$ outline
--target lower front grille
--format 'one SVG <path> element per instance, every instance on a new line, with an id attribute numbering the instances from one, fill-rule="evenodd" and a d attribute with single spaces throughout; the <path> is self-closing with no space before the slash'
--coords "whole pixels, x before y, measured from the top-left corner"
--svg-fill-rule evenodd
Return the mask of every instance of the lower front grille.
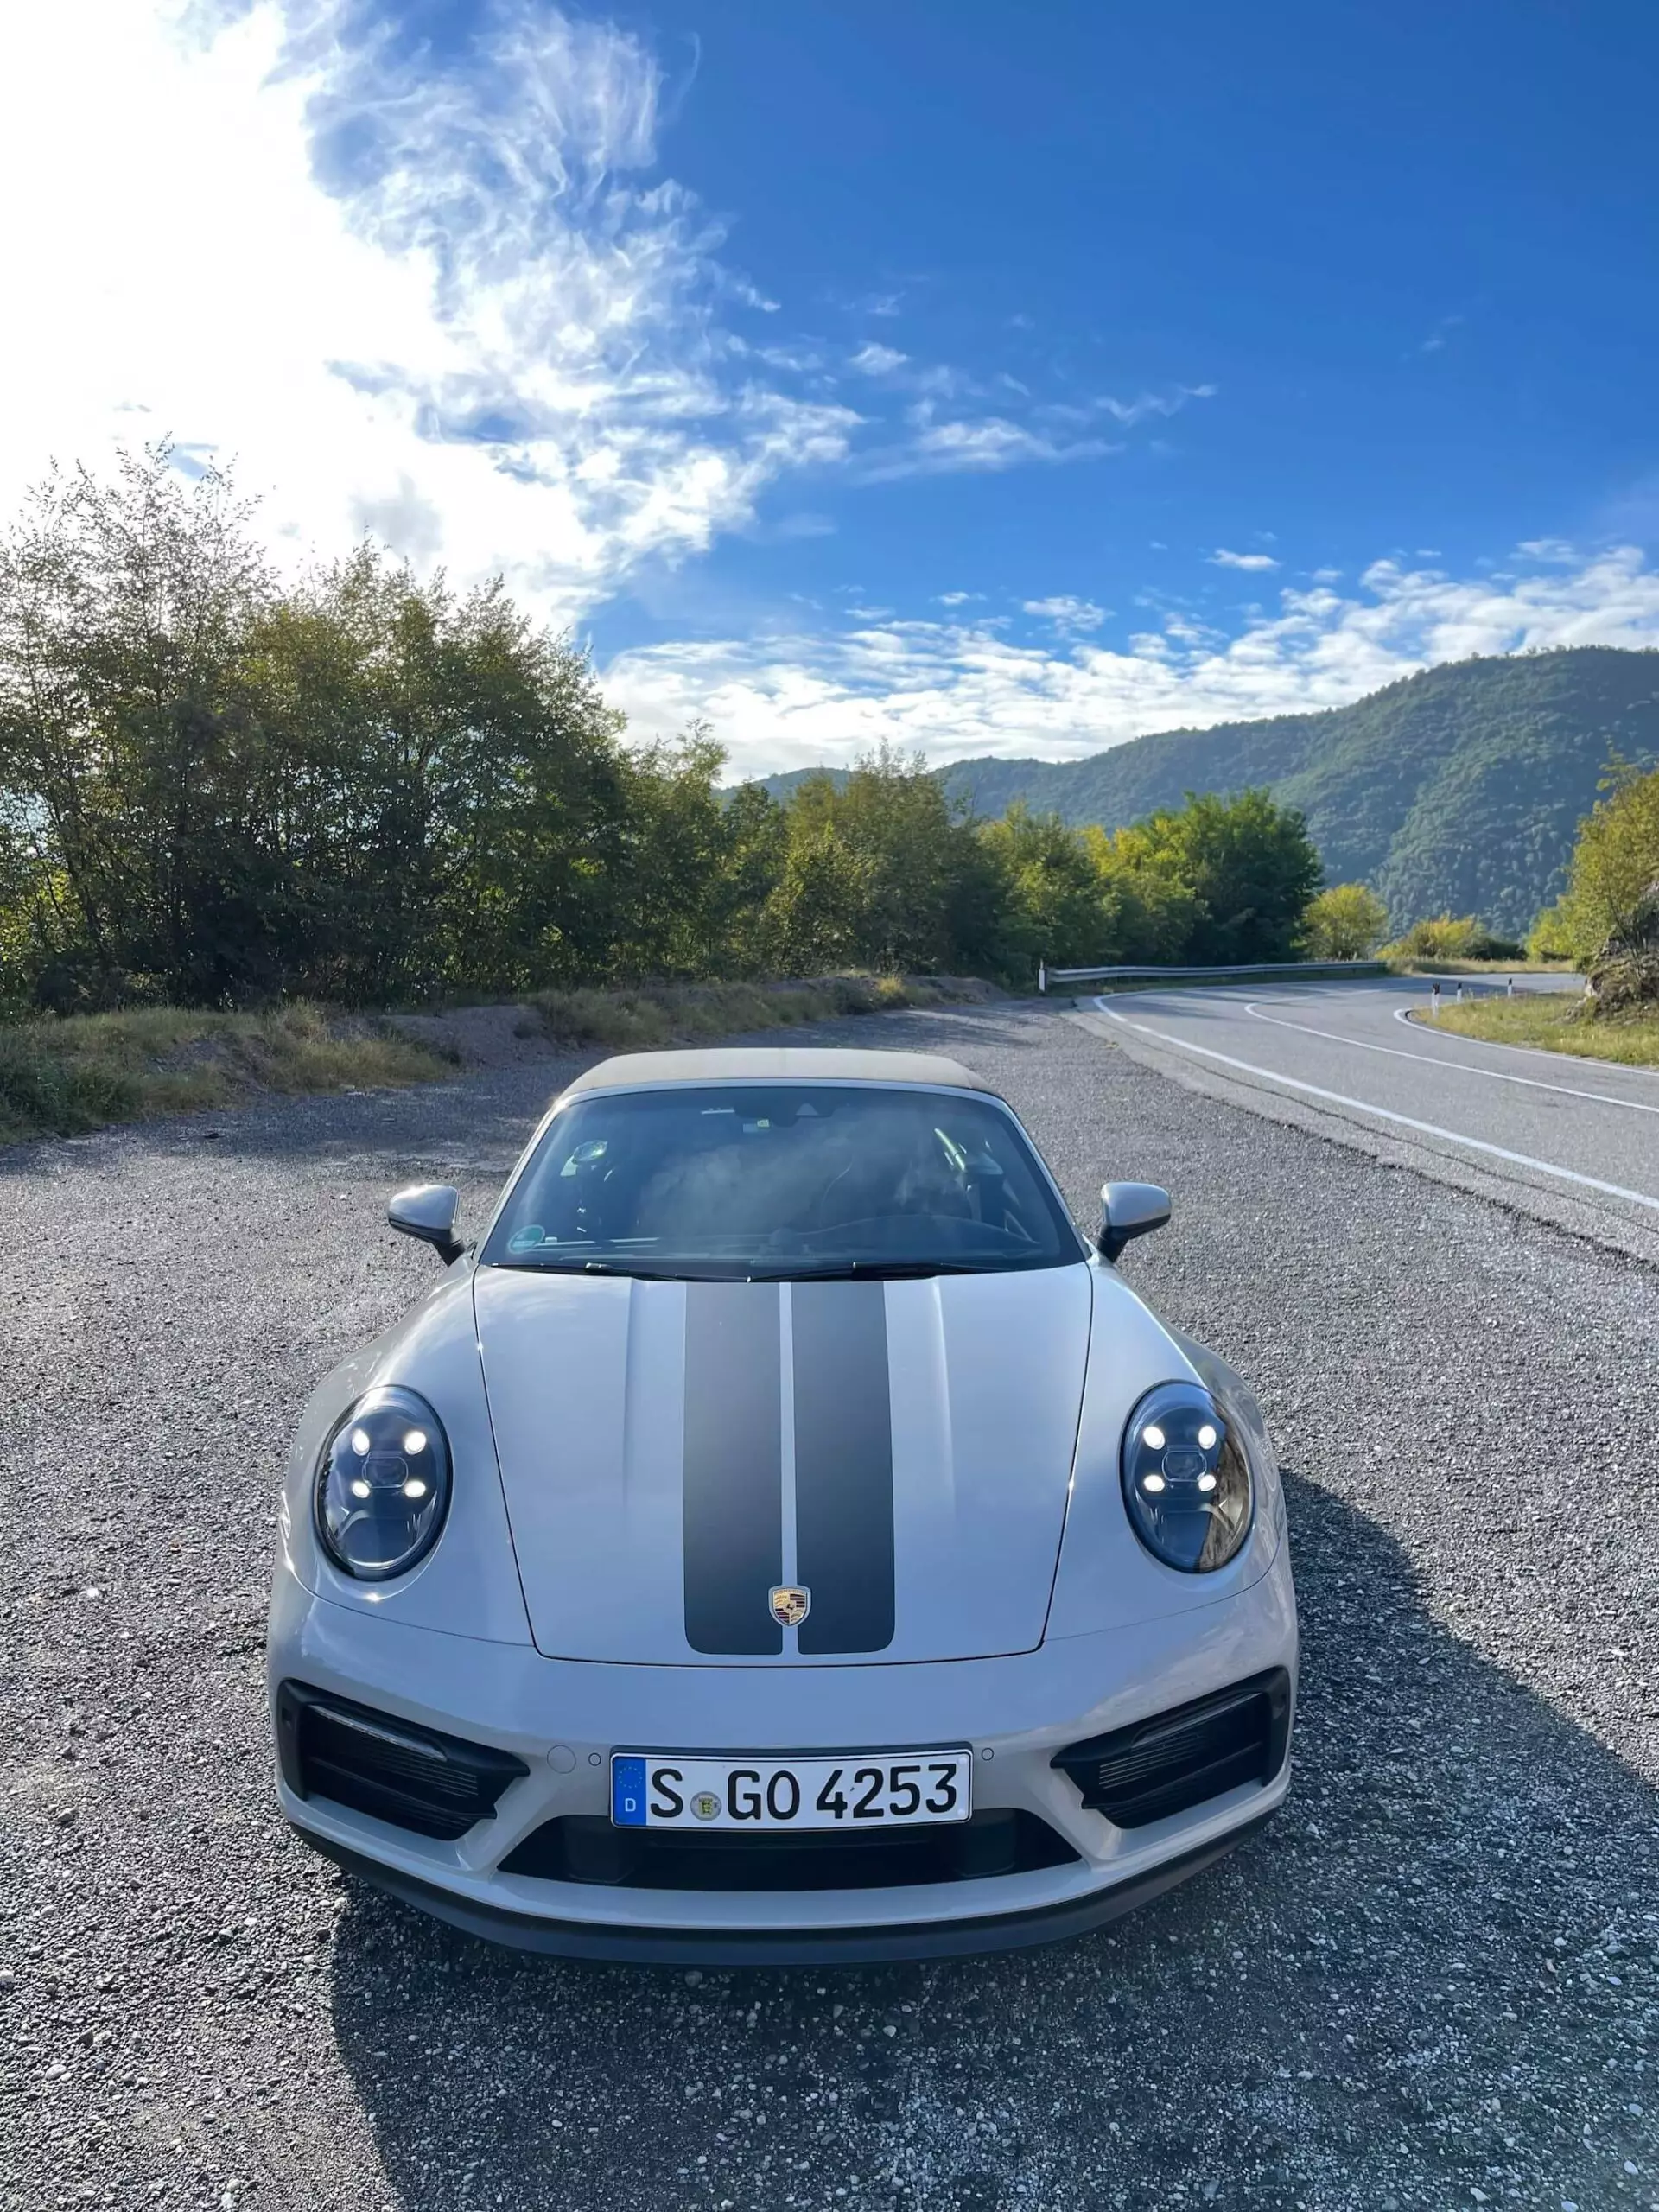
<path id="1" fill-rule="evenodd" d="M 1290 1722 L 1290 1690 L 1287 1673 L 1281 1668 L 1128 1726 L 1065 1748 L 1051 1763 L 1067 1773 L 1081 1789 L 1085 1808 L 1102 1812 L 1119 1827 L 1135 1827 L 1173 1815 L 1245 1783 L 1267 1783 L 1279 1773 L 1287 1755 Z"/>
<path id="2" fill-rule="evenodd" d="M 568 1815 L 549 1821 L 519 1844 L 502 1864 L 501 1872 L 554 1880 L 677 1891 L 766 1892 L 899 1887 L 1022 1872 L 1073 1861 L 1077 1854 L 1041 1819 L 1024 1811 L 987 1810 L 960 1824 L 893 1832 L 737 1834 L 617 1828 L 603 1817 Z"/>
<path id="3" fill-rule="evenodd" d="M 292 1681 L 285 1681 L 278 1691 L 276 1707 L 278 1752 L 284 1780 L 300 1797 L 319 1796 L 435 1840 L 455 1840 L 481 1820 L 492 1818 L 505 1788 L 530 1771 L 524 1763 L 512 1754 L 423 1727 Z"/>

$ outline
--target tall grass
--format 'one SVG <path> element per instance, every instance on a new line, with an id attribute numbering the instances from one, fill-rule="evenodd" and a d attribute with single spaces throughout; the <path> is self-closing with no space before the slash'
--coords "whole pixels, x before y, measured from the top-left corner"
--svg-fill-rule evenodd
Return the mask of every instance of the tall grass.
<path id="1" fill-rule="evenodd" d="M 653 984 L 627 988 L 552 991 L 537 995 L 531 1001 L 549 1038 L 561 1043 L 601 1044 L 624 1050 L 646 1050 L 855 1014 L 984 999 L 988 988 L 970 979 L 883 976 L 846 974 L 790 983 Z"/>
<path id="2" fill-rule="evenodd" d="M 1538 992 L 1507 998 L 1500 996 L 1443 1006 L 1433 1028 L 1486 1041 L 1546 1049 L 1567 1055 L 1639 1066 L 1659 1067 L 1659 1010 L 1586 1016 L 1576 994 Z"/>
<path id="3" fill-rule="evenodd" d="M 223 1013 L 165 1007 L 0 1025 L 0 1143 L 83 1133 L 120 1121 L 226 1106 L 260 1092 L 297 1093 L 373 1088 L 431 1080 L 450 1071 L 453 1062 L 389 1020 L 296 1002 L 265 1013 Z M 845 975 L 789 984 L 674 984 L 542 993 L 526 1002 L 526 1020 L 556 1043 L 645 1049 L 857 1014 L 984 999 L 990 987 L 971 980 Z"/>
<path id="4" fill-rule="evenodd" d="M 1513 959 L 1397 956 L 1391 954 L 1384 956 L 1391 970 L 1396 974 L 1432 976 L 1441 975 L 1503 977 L 1509 975 L 1541 974 L 1569 974 L 1576 971 L 1573 962 L 1565 958 L 1521 957 Z"/>
<path id="5" fill-rule="evenodd" d="M 264 1013 L 223 1013 L 165 1007 L 0 1026 L 0 1141 L 79 1134 L 115 1122 L 226 1105 L 257 1091 L 296 1093 L 409 1084 L 444 1073 L 444 1064 L 429 1051 L 373 1017 L 335 1014 L 304 1002 Z"/>

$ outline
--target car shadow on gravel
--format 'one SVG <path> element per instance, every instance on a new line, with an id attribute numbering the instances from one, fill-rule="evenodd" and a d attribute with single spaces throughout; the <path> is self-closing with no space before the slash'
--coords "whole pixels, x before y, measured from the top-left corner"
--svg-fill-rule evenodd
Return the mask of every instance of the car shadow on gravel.
<path id="1" fill-rule="evenodd" d="M 397 2206 L 776 2208 L 885 2202 L 954 2208 L 1221 2205 L 1398 2208 L 1491 2202 L 1596 2208 L 1654 2202 L 1656 2089 L 1643 2082 L 1643 2013 L 1654 2005 L 1656 1790 L 1573 1722 L 1484 1660 L 1424 1611 L 1405 1555 L 1376 1527 L 1309 1479 L 1287 1477 L 1306 1643 L 1293 1797 L 1275 1823 L 1217 1868 L 1099 1936 L 1038 1952 L 893 1970 L 692 1973 L 574 1967 L 498 1950 L 455 1934 L 349 1882 L 333 1957 L 333 2025 Z"/>

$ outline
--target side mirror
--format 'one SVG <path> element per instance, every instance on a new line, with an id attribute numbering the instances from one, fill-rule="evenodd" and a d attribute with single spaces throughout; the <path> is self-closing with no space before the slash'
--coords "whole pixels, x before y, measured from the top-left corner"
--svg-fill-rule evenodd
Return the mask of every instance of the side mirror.
<path id="1" fill-rule="evenodd" d="M 454 1186 L 424 1184 L 408 1187 L 396 1193 L 388 1205 L 387 1220 L 392 1230 L 433 1245 L 446 1265 L 451 1264 L 466 1248 L 455 1236 L 461 1195 Z"/>
<path id="2" fill-rule="evenodd" d="M 1160 1186 L 1138 1182 L 1108 1182 L 1101 1192 L 1101 1223 L 1096 1243 L 1103 1259 L 1115 1262 L 1126 1245 L 1135 1238 L 1162 1228 L 1171 1218 L 1172 1203 L 1168 1192 Z"/>

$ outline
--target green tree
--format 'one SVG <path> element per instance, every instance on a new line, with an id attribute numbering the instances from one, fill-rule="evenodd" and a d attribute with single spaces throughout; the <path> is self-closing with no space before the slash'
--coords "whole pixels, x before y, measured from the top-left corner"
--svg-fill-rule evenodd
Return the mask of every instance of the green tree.
<path id="1" fill-rule="evenodd" d="M 983 825 L 979 836 L 995 873 L 998 929 L 992 964 L 1007 978 L 1030 982 L 1041 961 L 1058 966 L 1103 964 L 1119 957 L 1116 909 L 1095 863 L 1087 834 L 1068 827 L 1055 814 L 1034 814 L 1021 802 L 1014 803 L 1001 820 Z"/>
<path id="2" fill-rule="evenodd" d="M 969 970 L 1027 982 L 1038 963 L 1272 959 L 1287 951 L 1319 874 L 1300 817 L 1255 791 L 1231 800 L 1201 796 L 1109 836 L 1017 807 L 984 824 L 920 760 L 881 747 L 842 778 L 809 777 L 785 808 L 758 785 L 721 790 L 722 748 L 702 723 L 672 741 L 630 746 L 583 653 L 534 623 L 497 582 L 466 593 L 415 574 L 373 545 L 280 588 L 256 543 L 251 511 L 221 475 L 187 476 L 165 445 L 123 459 L 107 482 L 82 471 L 49 479 L 0 543 L 0 1007 L 91 1006 L 163 995 L 213 1003 L 301 990 L 336 1001 L 387 1004 L 448 992 L 521 993 L 545 984 L 874 969 Z"/>
<path id="3" fill-rule="evenodd" d="M 1539 914 L 1525 943 L 1529 957 L 1539 960 L 1573 960 L 1577 956 L 1570 918 L 1564 909 L 1564 900 L 1558 899 Z"/>
<path id="4" fill-rule="evenodd" d="M 459 596 L 439 576 L 424 585 L 372 547 L 279 593 L 251 537 L 249 510 L 213 472 L 187 483 L 164 445 L 123 460 L 108 484 L 83 473 L 48 480 L 0 546 L 0 728 L 1 945 L 28 970 L 0 988 L 64 1007 L 162 994 L 196 1001 L 268 996 L 288 988 L 379 1001 L 452 988 L 509 991 L 637 963 L 633 918 L 651 915 L 654 957 L 693 958 L 707 896 L 677 876 L 653 899 L 644 845 L 679 855 L 690 812 L 719 813 L 709 791 L 717 748 L 678 760 L 630 759 L 583 655 L 532 625 L 497 584 Z"/>
<path id="5" fill-rule="evenodd" d="M 1615 760 L 1604 783 L 1604 796 L 1581 823 L 1570 862 L 1567 888 L 1553 910 L 1548 936 L 1581 966 L 1588 966 L 1609 938 L 1628 929 L 1643 896 L 1659 879 L 1659 769 L 1644 772 L 1626 761 Z"/>
<path id="6" fill-rule="evenodd" d="M 1320 864 L 1299 810 L 1277 805 L 1264 791 L 1248 791 L 1233 798 L 1190 792 L 1182 809 L 1160 810 L 1145 821 L 1110 833 L 1092 831 L 1090 848 L 1113 899 L 1125 959 L 1152 963 L 1223 965 L 1291 959 L 1307 904 L 1319 885 Z"/>
<path id="7" fill-rule="evenodd" d="M 787 838 L 781 872 L 764 912 L 763 941 L 772 971 L 783 976 L 807 976 L 854 965 L 861 958 L 869 887 L 868 862 L 842 830 L 831 804 L 836 796 L 827 778 L 802 785 L 788 811 Z"/>
<path id="8" fill-rule="evenodd" d="M 1308 957 L 1318 959 L 1365 959 L 1373 954 L 1386 933 L 1388 916 L 1384 903 L 1365 884 L 1350 883 L 1329 887 L 1312 898 L 1306 910 L 1303 923 L 1304 942 Z"/>
<path id="9" fill-rule="evenodd" d="M 777 887 L 769 904 L 767 939 L 779 972 L 797 974 L 850 963 L 886 970 L 938 970 L 959 958 L 964 941 L 985 933 L 986 870 L 976 829 L 920 760 L 885 747 L 861 758 L 840 787 L 827 775 L 810 778 L 798 786 L 787 812 L 787 849 Z"/>
<path id="10" fill-rule="evenodd" d="M 1276 804 L 1265 790 L 1249 790 L 1229 800 L 1212 793 L 1191 795 L 1180 813 L 1153 817 L 1154 842 L 1167 850 L 1178 878 L 1191 887 L 1201 910 L 1189 941 L 1186 956 L 1192 964 L 1227 964 L 1285 961 L 1293 957 L 1305 910 L 1319 885 L 1321 867 L 1300 809 Z"/>
<path id="11" fill-rule="evenodd" d="M 264 758 L 239 680 L 242 643 L 273 586 L 229 480 L 211 469 L 187 486 L 163 445 L 120 459 L 112 481 L 55 472 L 35 491 L 0 546 L 0 805 L 17 855 L 33 865 L 25 899 L 45 996 L 58 1004 L 101 1003 L 125 988 L 164 988 L 200 999 L 234 990 L 243 973 L 270 971 L 262 915 L 271 888 L 270 856 L 260 836 Z"/>
<path id="12" fill-rule="evenodd" d="M 1197 891 L 1183 874 L 1184 860 L 1155 823 L 1128 825 L 1109 834 L 1095 825 L 1084 831 L 1085 843 L 1099 879 L 1103 908 L 1113 918 L 1116 960 L 1137 964 L 1179 964 L 1185 962 L 1202 912 Z"/>

